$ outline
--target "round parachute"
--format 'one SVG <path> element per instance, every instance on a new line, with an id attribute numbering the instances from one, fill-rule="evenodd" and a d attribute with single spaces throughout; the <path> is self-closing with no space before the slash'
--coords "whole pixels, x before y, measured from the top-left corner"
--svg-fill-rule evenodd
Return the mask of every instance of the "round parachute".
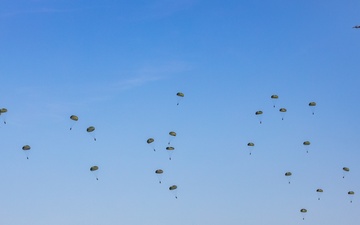
<path id="1" fill-rule="evenodd" d="M 169 160 L 173 159 L 171 158 L 172 154 L 175 149 L 174 147 L 168 146 L 167 148 L 166 146 L 166 150 L 168 151 L 169 156 Z"/>
<path id="2" fill-rule="evenodd" d="M 172 131 L 170 132 L 169 133 L 170 136 L 174 136 L 175 137 L 176 136 L 176 132 Z"/>
<path id="3" fill-rule="evenodd" d="M 256 110 L 255 115 L 258 117 L 260 124 L 262 124 L 262 117 L 263 111 L 259 111 L 261 110 L 257 111 Z"/>
<path id="4" fill-rule="evenodd" d="M 98 177 L 97 172 L 99 168 L 98 166 L 92 166 L 91 165 L 90 170 L 94 175 L 96 179 L 97 181 L 98 179 Z"/>
<path id="5" fill-rule="evenodd" d="M 169 187 L 169 190 L 174 194 L 176 199 L 177 199 L 177 195 L 176 191 L 177 189 L 177 185 L 173 185 Z"/>
<path id="6" fill-rule="evenodd" d="M 283 113 L 287 112 L 287 109 L 285 108 L 281 108 L 280 107 L 279 112 Z M 284 120 L 284 115 L 282 115 L 282 120 Z"/>
<path id="7" fill-rule="evenodd" d="M 348 191 L 348 194 L 350 199 L 350 203 L 352 203 L 353 199 L 353 197 L 355 193 L 354 191 Z"/>
<path id="8" fill-rule="evenodd" d="M 286 171 L 285 176 L 288 177 L 288 182 L 290 185 L 291 181 L 290 183 L 290 179 L 292 175 L 292 173 L 291 172 L 287 172 Z"/>
<path id="9" fill-rule="evenodd" d="M 252 153 L 252 150 L 255 145 L 253 142 L 249 142 L 247 145 L 249 150 L 249 155 L 253 154 Z"/>
<path id="10" fill-rule="evenodd" d="M 177 103 L 178 106 L 181 100 L 184 96 L 184 93 L 180 92 L 179 91 L 176 95 L 179 97 Z"/>
<path id="11" fill-rule="evenodd" d="M 70 119 L 74 121 L 78 121 L 78 116 L 74 115 L 72 115 L 71 114 Z"/>
<path id="12" fill-rule="evenodd" d="M 303 208 L 301 209 L 300 210 L 300 211 L 303 215 L 303 221 L 305 218 L 305 213 L 307 213 L 307 209 Z"/>
<path id="13" fill-rule="evenodd" d="M 7 113 L 8 110 L 5 108 L 1 108 L 0 111 L 0 117 L 1 115 L 2 114 Z M 5 117 L 7 116 L 4 116 L 3 119 L 3 123 L 6 124 L 6 120 Z"/>
<path id="14" fill-rule="evenodd" d="M 323 189 L 316 189 L 316 191 L 318 195 L 318 200 L 320 200 L 320 196 L 323 192 Z"/>
<path id="15" fill-rule="evenodd" d="M 85 130 L 89 133 L 91 133 L 95 131 L 95 127 L 94 126 L 90 126 Z M 92 136 L 94 140 L 95 142 L 96 140 L 96 139 L 94 135 L 92 133 Z"/>
<path id="16" fill-rule="evenodd" d="M 163 170 L 162 169 L 158 169 L 154 171 L 156 172 L 155 173 L 158 177 L 159 183 L 161 184 L 162 183 L 161 179 L 162 179 Z"/>
<path id="17" fill-rule="evenodd" d="M 24 145 L 22 148 L 22 149 L 24 152 L 27 158 L 28 160 L 29 158 L 29 150 L 32 148 L 28 145 Z"/>
<path id="18" fill-rule="evenodd" d="M 275 107 L 275 103 L 279 97 L 277 96 L 279 95 L 271 95 L 271 97 L 273 104 L 274 109 Z"/>
<path id="19" fill-rule="evenodd" d="M 175 137 L 176 137 L 177 133 L 173 131 L 170 131 L 169 134 L 170 137 L 169 138 L 168 144 L 169 146 Z"/>
<path id="20" fill-rule="evenodd" d="M 147 138 L 147 143 L 150 144 L 154 142 L 154 139 L 153 138 L 149 138 L 148 140 Z"/>
<path id="21" fill-rule="evenodd" d="M 316 106 L 316 102 L 311 102 L 308 104 L 311 108 L 312 114 L 313 116 L 315 112 L 314 111 L 314 107 Z"/>

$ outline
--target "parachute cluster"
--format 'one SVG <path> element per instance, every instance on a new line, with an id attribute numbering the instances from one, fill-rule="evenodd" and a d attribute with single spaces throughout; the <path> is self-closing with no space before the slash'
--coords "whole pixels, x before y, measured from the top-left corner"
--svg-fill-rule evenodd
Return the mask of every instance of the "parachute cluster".
<path id="1" fill-rule="evenodd" d="M 308 103 L 308 106 L 312 115 L 315 115 L 315 111 L 317 104 L 316 102 L 312 101 Z M 265 112 L 261 110 L 257 110 L 256 112 L 255 110 L 255 115 L 259 120 L 260 124 L 263 124 L 263 118 L 262 118 Z M 273 108 L 277 108 L 277 101 L 279 100 L 279 96 L 275 94 L 274 94 L 270 96 L 272 103 Z M 310 145 L 311 147 L 311 142 L 308 140 L 304 140 L 302 143 L 306 151 L 306 153 L 309 153 Z M 284 120 L 284 117 L 288 111 L 286 108 L 279 108 L 278 111 L 281 117 L 281 120 Z M 293 176 L 293 174 L 290 170 L 284 173 L 284 176 L 288 179 L 288 184 L 291 184 L 291 180 Z M 318 197 L 317 199 L 320 200 L 323 193 L 324 193 L 324 189 L 317 187 L 319 188 L 314 188 L 315 192 L 317 193 Z M 247 145 L 250 153 L 248 154 L 252 155 L 252 151 L 256 143 L 252 142 L 248 142 Z M 352 204 L 355 193 L 353 190 L 346 192 L 350 199 L 350 204 L 351 202 Z M 343 173 L 343 177 L 344 179 L 349 172 L 350 170 L 348 167 L 343 167 L 342 169 Z M 301 212 L 303 221 L 305 218 L 305 216 L 308 211 L 306 208 L 301 208 L 300 211 Z M 262 126 L 264 125 L 259 125 Z"/>

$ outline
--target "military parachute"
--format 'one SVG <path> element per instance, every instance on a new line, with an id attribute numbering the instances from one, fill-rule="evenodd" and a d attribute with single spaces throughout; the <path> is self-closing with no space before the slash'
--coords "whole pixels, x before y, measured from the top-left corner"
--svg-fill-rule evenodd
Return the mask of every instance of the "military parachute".
<path id="1" fill-rule="evenodd" d="M 96 139 L 93 132 L 95 131 L 95 127 L 94 126 L 90 126 L 85 130 L 90 134 L 91 134 L 94 140 L 95 142 L 96 140 Z"/>
<path id="2" fill-rule="evenodd" d="M 272 95 L 271 94 L 271 99 L 273 103 L 273 104 L 274 109 L 276 105 L 275 104 L 279 97 L 277 96 L 279 95 L 274 95 L 276 94 Z"/>
<path id="3" fill-rule="evenodd" d="M 177 187 L 178 189 L 177 185 L 173 185 L 169 187 L 169 189 L 174 195 L 177 200 Z"/>
<path id="4" fill-rule="evenodd" d="M 279 112 L 283 114 L 282 116 L 282 120 L 284 120 L 284 113 L 288 112 L 287 111 L 287 109 L 285 108 L 281 108 L 280 107 Z"/>
<path id="5" fill-rule="evenodd" d="M 154 173 L 157 175 L 160 185 L 162 182 L 162 175 L 164 171 L 162 169 L 158 169 L 154 171 L 156 172 Z"/>
<path id="6" fill-rule="evenodd" d="M 177 133 L 173 131 L 170 131 L 169 134 L 169 139 L 168 144 L 169 146 L 171 144 L 171 140 L 172 142 L 173 140 L 177 135 Z"/>
<path id="7" fill-rule="evenodd" d="M 157 150 L 154 148 L 154 144 L 153 144 L 155 140 L 152 138 L 148 138 L 147 141 L 147 145 L 148 143 L 149 147 L 150 145 L 154 152 L 155 151 Z"/>
<path id="8" fill-rule="evenodd" d="M 315 106 L 317 105 L 316 102 L 311 102 L 308 104 L 311 109 L 312 115 L 314 115 L 315 111 Z"/>
<path id="9" fill-rule="evenodd" d="M 172 154 L 175 149 L 175 148 L 171 146 L 167 146 L 169 147 L 166 147 L 166 149 L 169 155 L 169 160 L 173 159 L 171 158 Z"/>
<path id="10" fill-rule="evenodd" d="M 1 108 L 0 111 L 0 116 L 2 117 L 4 125 L 5 123 L 6 125 L 6 117 L 5 119 L 6 115 L 6 114 L 8 110 L 5 108 Z"/>
<path id="11" fill-rule="evenodd" d="M 99 172 L 97 172 L 99 168 L 99 167 L 95 165 L 96 166 L 92 166 L 91 165 L 90 170 L 94 175 L 96 179 L 97 181 L 98 179 L 98 174 L 97 173 Z"/>
<path id="12" fill-rule="evenodd" d="M 73 127 L 78 120 L 78 116 L 75 115 L 71 115 L 70 118 L 71 122 L 70 129 L 71 131 Z"/>
<path id="13" fill-rule="evenodd" d="M 179 105 L 181 100 L 184 96 L 184 93 L 180 92 L 176 92 L 178 93 L 176 94 L 178 98 L 177 103 L 177 105 Z"/>
<path id="14" fill-rule="evenodd" d="M 22 148 L 22 149 L 25 154 L 27 158 L 28 160 L 29 158 L 29 150 L 32 148 L 28 145 L 24 145 Z"/>
<path id="15" fill-rule="evenodd" d="M 263 111 L 259 110 L 260 111 L 256 111 L 255 114 L 258 118 L 261 125 L 262 123 L 262 119 Z"/>

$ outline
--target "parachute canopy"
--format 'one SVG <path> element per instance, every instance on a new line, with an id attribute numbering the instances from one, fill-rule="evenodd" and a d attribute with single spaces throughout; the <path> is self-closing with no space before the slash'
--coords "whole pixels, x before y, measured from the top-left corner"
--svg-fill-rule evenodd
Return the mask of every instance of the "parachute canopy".
<path id="1" fill-rule="evenodd" d="M 282 112 L 287 112 L 287 109 L 285 108 L 280 108 L 279 111 Z"/>
<path id="2" fill-rule="evenodd" d="M 302 145 L 305 145 L 306 146 L 311 144 L 310 141 L 306 141 L 302 143 L 304 144 Z"/>
<path id="3" fill-rule="evenodd" d="M 96 171 L 100 168 L 97 166 L 91 166 L 90 169 L 90 171 Z"/>
<path id="4" fill-rule="evenodd" d="M 352 28 L 354 28 L 359 29 L 360 27 L 360 25 L 357 25 Z"/>
<path id="5" fill-rule="evenodd" d="M 293 174 L 291 172 L 287 172 L 286 171 L 285 176 L 291 176 Z"/>
<path id="6" fill-rule="evenodd" d="M 278 99 L 278 95 L 271 95 L 271 99 Z"/>
<path id="7" fill-rule="evenodd" d="M 354 191 L 350 191 L 349 190 L 348 195 L 354 195 L 356 193 Z"/>
<path id="8" fill-rule="evenodd" d="M 167 149 L 166 150 L 170 151 L 175 150 L 175 148 L 170 146 L 165 148 Z"/>
<path id="9" fill-rule="evenodd" d="M 184 93 L 180 92 L 179 91 L 176 95 L 179 97 L 184 97 Z"/>
<path id="10" fill-rule="evenodd" d="M 255 145 L 255 144 L 251 142 L 250 142 L 246 145 L 250 147 L 256 146 Z"/>
<path id="11" fill-rule="evenodd" d="M 256 110 L 255 115 L 260 115 L 264 113 L 261 111 L 257 111 Z"/>
<path id="12" fill-rule="evenodd" d="M 316 192 L 321 193 L 323 192 L 323 189 L 317 189 Z"/>
<path id="13" fill-rule="evenodd" d="M 169 187 L 169 189 L 170 191 L 175 190 L 177 189 L 177 185 L 173 185 Z"/>
<path id="14" fill-rule="evenodd" d="M 343 167 L 343 171 L 348 172 L 351 170 L 347 167 Z"/>
<path id="15" fill-rule="evenodd" d="M 307 211 L 308 210 L 304 208 L 299 211 L 302 213 L 306 213 Z"/>
<path id="16" fill-rule="evenodd" d="M 26 151 L 31 149 L 32 148 L 28 145 L 24 145 L 22 148 L 22 150 Z"/>
<path id="17" fill-rule="evenodd" d="M 170 131 L 169 134 L 170 136 L 174 136 L 175 137 L 177 135 L 176 132 L 172 131 Z"/>
<path id="18" fill-rule="evenodd" d="M 155 173 L 158 174 L 162 174 L 163 172 L 163 170 L 162 169 L 159 169 L 155 170 Z"/>
<path id="19" fill-rule="evenodd" d="M 309 106 L 312 106 L 310 107 L 316 106 L 316 102 L 311 102 L 310 101 Z"/>
<path id="20" fill-rule="evenodd" d="M 96 127 L 90 126 L 85 130 L 88 132 L 92 132 L 96 129 L 94 128 Z"/>
<path id="21" fill-rule="evenodd" d="M 74 115 L 72 115 L 71 114 L 70 119 L 74 121 L 78 121 L 78 116 Z"/>
<path id="22" fill-rule="evenodd" d="M 153 138 L 149 138 L 148 140 L 147 138 L 147 143 L 149 144 L 154 142 L 154 139 Z"/>
<path id="23" fill-rule="evenodd" d="M 2 113 L 6 113 L 8 110 L 5 108 L 1 108 L 0 111 L 0 115 Z"/>

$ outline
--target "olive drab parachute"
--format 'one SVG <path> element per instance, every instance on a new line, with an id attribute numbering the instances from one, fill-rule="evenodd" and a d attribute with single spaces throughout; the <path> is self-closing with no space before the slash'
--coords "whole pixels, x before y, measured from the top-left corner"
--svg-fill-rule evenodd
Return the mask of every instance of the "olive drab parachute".
<path id="1" fill-rule="evenodd" d="M 174 147 L 169 146 L 167 147 L 166 148 L 167 152 L 168 150 L 169 156 L 169 160 L 171 160 L 171 156 L 173 152 L 175 149 Z"/>
<path id="2" fill-rule="evenodd" d="M 307 153 L 308 153 L 309 147 L 311 143 L 309 142 L 311 141 L 304 141 L 303 144 L 305 148 Z"/>
<path id="3" fill-rule="evenodd" d="M 162 181 L 162 175 L 164 171 L 162 169 L 159 169 L 155 170 L 155 174 L 159 177 L 158 178 L 160 185 L 162 183 L 161 179 Z"/>
<path id="4" fill-rule="evenodd" d="M 169 138 L 168 145 L 170 145 L 172 140 L 177 136 L 177 133 L 173 131 L 170 131 L 169 134 L 170 137 Z"/>
<path id="5" fill-rule="evenodd" d="M 255 114 L 258 118 L 261 125 L 262 123 L 262 119 L 263 111 L 259 111 L 261 110 L 257 111 L 256 110 Z"/>
<path id="6" fill-rule="evenodd" d="M 287 110 L 286 108 L 280 108 L 279 111 L 280 113 L 284 113 L 288 111 Z M 282 115 L 282 120 L 284 120 L 284 115 Z"/>
<path id="7" fill-rule="evenodd" d="M 311 102 L 308 104 L 311 109 L 312 113 L 313 116 L 315 112 L 314 109 L 315 111 L 314 107 L 316 106 L 316 102 Z"/>
<path id="8" fill-rule="evenodd" d="M 317 189 L 316 190 L 316 191 L 318 195 L 318 200 L 320 200 L 320 196 L 323 192 L 323 189 L 319 189 L 321 188 Z"/>
<path id="9" fill-rule="evenodd" d="M 273 104 L 274 109 L 275 108 L 275 104 L 278 98 L 279 98 L 278 95 L 271 95 L 271 97 Z"/>
<path id="10" fill-rule="evenodd" d="M 24 145 L 22 148 L 22 149 L 24 152 L 27 158 L 28 160 L 29 158 L 28 154 L 29 156 L 29 150 L 32 148 L 28 145 Z"/>
<path id="11" fill-rule="evenodd" d="M 184 96 L 184 93 L 180 92 L 176 92 L 178 93 L 176 94 L 178 98 L 177 105 L 179 105 L 181 100 Z"/>
<path id="12" fill-rule="evenodd" d="M 177 199 L 177 195 L 176 191 L 178 187 L 176 186 L 178 185 L 173 185 L 169 187 L 169 190 L 174 194 L 176 199 Z"/>
<path id="13" fill-rule="evenodd" d="M 74 115 L 71 115 L 70 118 L 71 121 L 70 130 L 72 130 L 72 128 L 78 120 L 78 116 Z"/>
<path id="14" fill-rule="evenodd" d="M 285 176 L 288 177 L 288 182 L 290 185 L 291 181 L 290 183 L 290 179 L 292 175 L 292 173 L 291 172 L 287 172 L 286 171 Z"/>
<path id="15" fill-rule="evenodd" d="M 156 150 L 153 146 L 154 139 L 152 138 L 148 138 L 147 140 L 147 144 L 151 145 L 151 146 L 153 150 L 153 151 L 157 151 Z"/>
<path id="16" fill-rule="evenodd" d="M 91 165 L 90 170 L 95 176 L 96 180 L 98 180 L 97 172 L 99 168 L 98 166 L 92 166 Z"/>
<path id="17" fill-rule="evenodd" d="M 353 191 L 348 191 L 348 195 L 350 199 L 350 203 L 352 203 L 355 192 Z"/>
<path id="18" fill-rule="evenodd" d="M 6 113 L 9 111 L 5 108 L 1 108 L 0 111 L 0 115 L 3 119 L 3 123 L 6 124 L 5 113 Z"/>
<path id="19" fill-rule="evenodd" d="M 253 142 L 249 142 L 247 145 L 249 150 L 249 155 L 253 154 L 252 153 L 252 150 L 255 145 Z"/>
<path id="20" fill-rule="evenodd" d="M 342 171 L 343 169 L 343 178 L 345 178 L 346 173 L 347 173 L 351 170 L 347 167 L 343 167 Z"/>
<path id="21" fill-rule="evenodd" d="M 305 213 L 307 213 L 307 209 L 303 208 L 299 210 L 301 211 L 299 212 L 301 212 L 303 216 L 303 221 L 305 218 Z"/>
<path id="22" fill-rule="evenodd" d="M 95 135 L 94 137 L 92 133 L 95 131 L 95 127 L 94 126 L 90 126 L 85 130 L 89 133 L 92 134 L 94 141 L 96 141 Z"/>

